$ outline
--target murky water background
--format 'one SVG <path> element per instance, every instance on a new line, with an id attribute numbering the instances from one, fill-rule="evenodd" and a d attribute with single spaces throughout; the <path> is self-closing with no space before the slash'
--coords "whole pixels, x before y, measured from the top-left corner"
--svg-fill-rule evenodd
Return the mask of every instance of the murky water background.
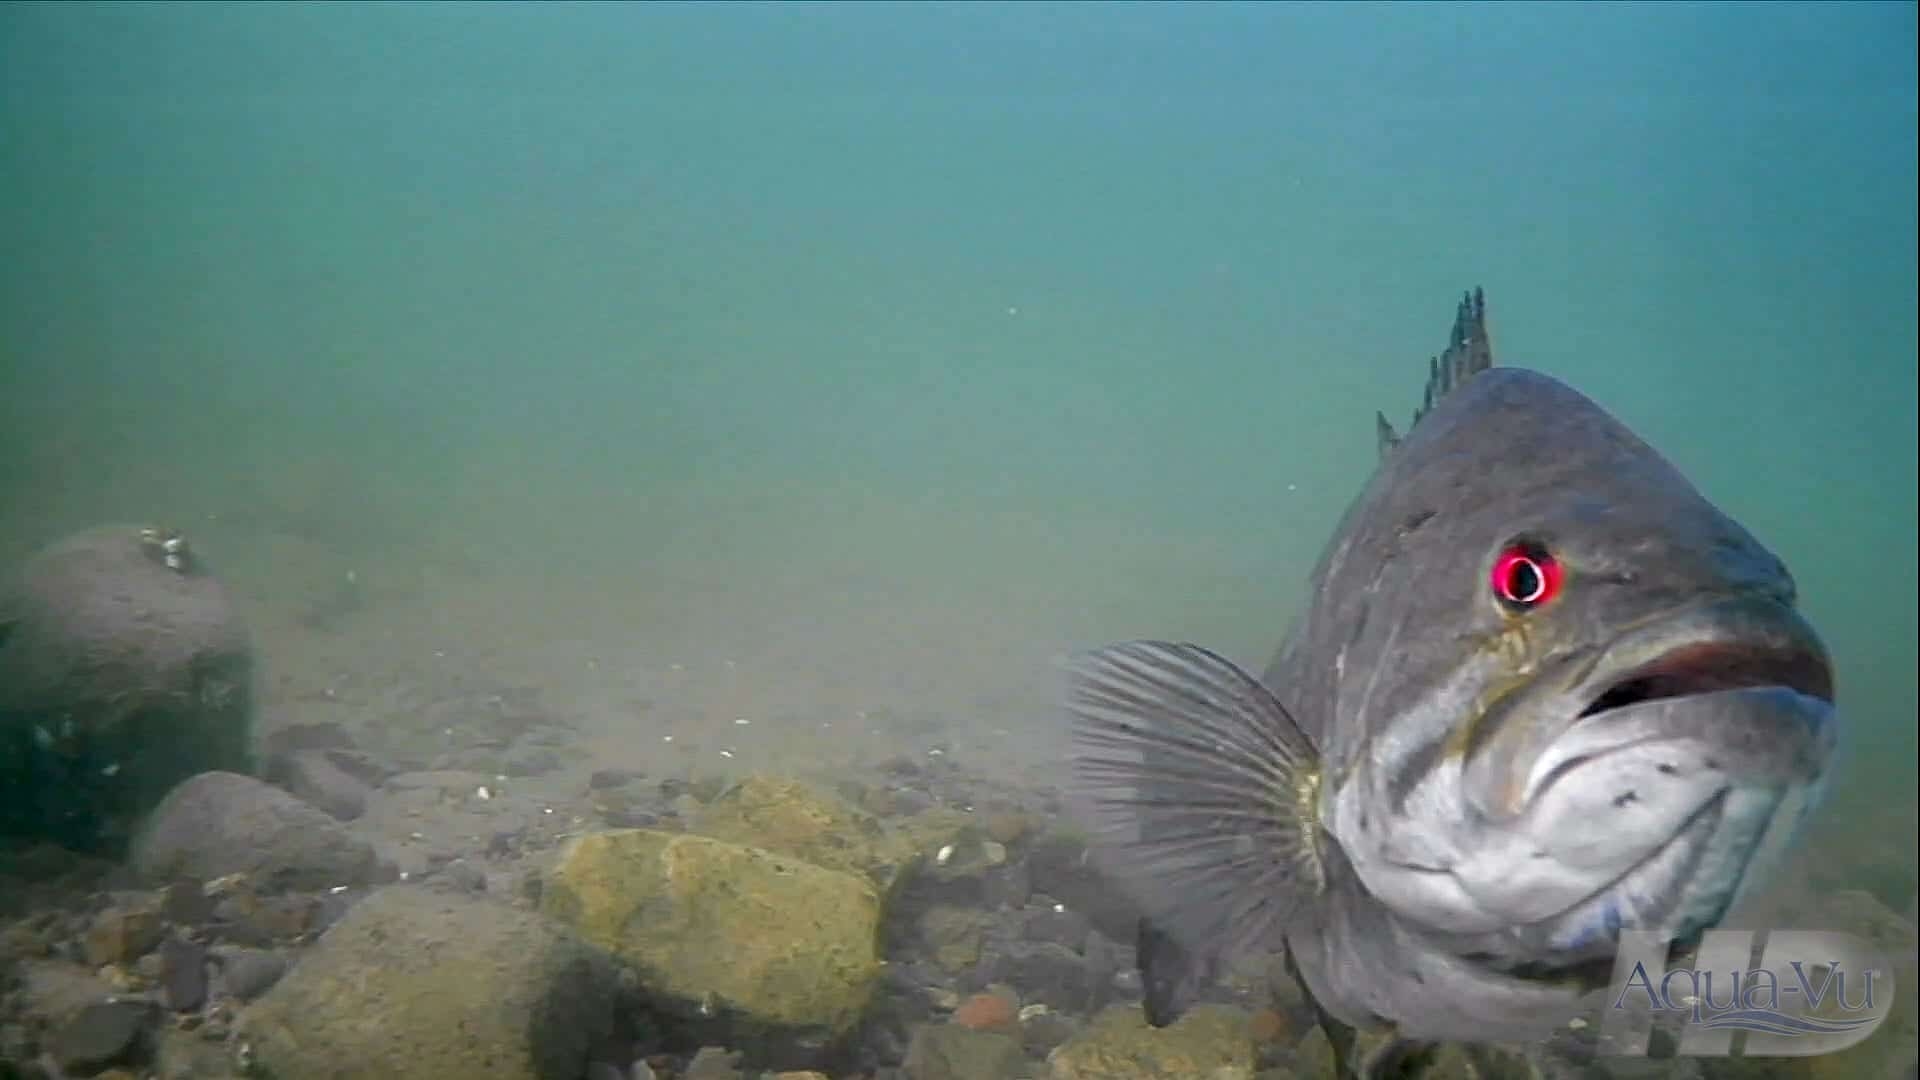
<path id="1" fill-rule="evenodd" d="M 266 664 L 269 711 L 328 686 L 397 687 L 466 663 L 573 703 L 603 754 L 690 770 L 878 758 L 934 745 L 1004 769 L 1054 770 L 1051 656 L 1128 635 L 1193 638 L 1257 667 L 1280 639 L 1320 544 L 1374 462 L 1373 409 L 1404 421 L 1462 288 L 1486 286 L 1498 359 L 1560 375 L 1617 412 L 1786 558 L 1837 657 L 1854 744 L 1830 814 L 1860 835 L 1873 889 L 1896 910 L 1914 881 L 1915 830 L 1916 86 L 1914 6 L 1020 6 L 214 7 L 16 6 L 0 11 L 0 553 L 10 558 L 97 521 L 163 521 L 184 528 L 240 594 Z M 642 692 L 675 704 L 644 719 L 627 706 Z"/>

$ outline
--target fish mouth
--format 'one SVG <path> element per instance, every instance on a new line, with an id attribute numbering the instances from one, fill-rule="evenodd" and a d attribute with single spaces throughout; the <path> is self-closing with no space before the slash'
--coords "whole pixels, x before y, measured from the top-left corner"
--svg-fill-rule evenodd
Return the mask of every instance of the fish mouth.
<path id="1" fill-rule="evenodd" d="M 1832 738 L 1835 692 L 1831 661 L 1818 635 L 1791 605 L 1770 597 L 1742 595 L 1668 612 L 1624 633 L 1577 665 L 1571 675 L 1530 701 L 1516 703 L 1517 714 L 1544 718 L 1544 723 L 1501 724 L 1472 765 L 1493 795 L 1483 807 L 1494 814 L 1515 815 L 1547 788 L 1598 757 L 1646 743 L 1679 740 L 1747 747 L 1746 761 L 1774 763 L 1759 770 L 1776 774 L 1796 760 L 1802 776 L 1817 766 Z M 1771 753 L 1759 742 L 1760 729 L 1742 719 L 1749 712 L 1763 716 L 1804 753 Z"/>
<path id="2" fill-rule="evenodd" d="M 1622 635 L 1595 657 L 1565 693 L 1571 705 L 1561 725 L 1550 725 L 1532 759 L 1524 791 L 1529 800 L 1566 774 L 1608 753 L 1650 743 L 1680 741 L 1724 747 L 1725 781 L 1733 783 L 1808 780 L 1823 770 L 1832 742 L 1835 693 L 1831 660 L 1818 635 L 1792 606 L 1765 596 L 1740 596 L 1676 612 Z"/>
<path id="3" fill-rule="evenodd" d="M 1612 679 L 1575 717 L 1581 721 L 1643 703 L 1741 689 L 1781 687 L 1831 705 L 1834 701 L 1833 678 L 1830 662 L 1816 640 L 1787 641 L 1710 640 L 1682 643 Z"/>

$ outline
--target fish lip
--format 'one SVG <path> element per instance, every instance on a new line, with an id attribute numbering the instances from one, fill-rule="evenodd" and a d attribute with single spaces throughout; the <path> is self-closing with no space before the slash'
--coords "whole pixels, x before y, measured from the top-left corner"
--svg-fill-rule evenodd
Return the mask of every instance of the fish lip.
<path id="1" fill-rule="evenodd" d="M 1818 634 L 1790 604 L 1766 596 L 1741 596 L 1687 609 L 1618 638 L 1609 646 L 1573 691 L 1574 700 L 1587 702 L 1574 718 L 1575 724 L 1605 719 L 1609 713 L 1651 701 L 1683 698 L 1734 690 L 1784 688 L 1831 706 L 1835 699 L 1832 662 Z"/>

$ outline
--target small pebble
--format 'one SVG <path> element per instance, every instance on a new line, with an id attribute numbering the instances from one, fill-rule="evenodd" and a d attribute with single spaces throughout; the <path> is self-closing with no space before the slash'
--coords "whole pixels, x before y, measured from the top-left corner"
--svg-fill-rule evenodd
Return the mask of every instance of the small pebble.
<path id="1" fill-rule="evenodd" d="M 1005 995 L 987 992 L 975 994 L 960 1005 L 953 1015 L 954 1022 L 976 1030 L 1009 1032 L 1018 1027 L 1018 1004 Z"/>
<path id="2" fill-rule="evenodd" d="M 985 828 L 989 838 L 1003 845 L 1015 846 L 1027 837 L 1033 830 L 1032 822 L 1025 814 L 1017 811 L 1007 811 L 993 814 L 986 819 Z"/>
<path id="3" fill-rule="evenodd" d="M 1250 1019 L 1249 1032 L 1254 1041 L 1261 1043 L 1278 1043 L 1286 1036 L 1288 1027 L 1285 1017 L 1274 1009 L 1266 1008 L 1254 1012 Z"/>
<path id="4" fill-rule="evenodd" d="M 93 921 L 84 936 L 84 952 L 89 964 L 94 966 L 131 963 L 160 943 L 165 927 L 158 908 L 116 906 L 100 913 Z"/>
<path id="5" fill-rule="evenodd" d="M 628 769 L 611 768 L 595 770 L 591 775 L 588 782 L 589 788 L 593 790 L 603 790 L 620 787 L 643 776 L 640 772 Z"/>
<path id="6" fill-rule="evenodd" d="M 250 1001 L 266 991 L 278 981 L 287 968 L 287 961 L 277 953 L 261 950 L 237 949 L 224 954 L 221 963 L 221 985 L 226 993 L 243 1001 Z"/>
<path id="7" fill-rule="evenodd" d="M 440 886 L 457 892 L 472 893 L 484 892 L 486 888 L 486 878 L 482 871 L 464 859 L 454 859 L 444 865 L 434 879 Z"/>
<path id="8" fill-rule="evenodd" d="M 162 943 L 159 953 L 160 963 L 160 980 L 164 1004 L 170 1010 L 177 1012 L 197 1010 L 206 1000 L 208 988 L 207 951 L 203 945 L 177 937 L 170 937 Z"/>
<path id="9" fill-rule="evenodd" d="M 115 999 L 87 1005 L 53 1032 L 46 1045 L 60 1069 L 69 1073 L 93 1074 L 113 1065 L 135 1063 L 147 1051 L 146 1028 L 152 1017 L 151 1004 L 137 999 Z"/>
<path id="10" fill-rule="evenodd" d="M 689 1063 L 683 1075 L 683 1080 L 740 1080 L 739 1064 L 742 1056 L 739 1052 L 709 1046 L 700 1048 Z"/>
<path id="11" fill-rule="evenodd" d="M 176 925 L 196 925 L 208 921 L 213 915 L 213 903 L 199 882 L 189 879 L 182 879 L 169 884 L 162 892 L 161 913 L 166 920 Z"/>

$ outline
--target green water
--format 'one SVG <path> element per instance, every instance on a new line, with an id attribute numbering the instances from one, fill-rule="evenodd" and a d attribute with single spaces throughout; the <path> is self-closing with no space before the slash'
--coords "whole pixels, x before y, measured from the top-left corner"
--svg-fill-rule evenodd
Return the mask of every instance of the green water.
<path id="1" fill-rule="evenodd" d="M 101 519 L 176 521 L 257 588 L 294 567 L 255 557 L 262 534 L 296 534 L 377 578 L 452 566 L 466 588 L 532 596 L 529 637 L 571 622 L 699 655 L 779 653 L 827 682 L 940 698 L 955 725 L 1009 721 L 967 713 L 968 702 L 1012 701 L 1035 726 L 1047 656 L 1128 635 L 1189 636 L 1257 665 L 1279 640 L 1318 548 L 1374 461 L 1373 409 L 1404 422 L 1462 288 L 1486 286 L 1498 359 L 1560 375 L 1617 412 L 1786 558 L 1838 658 L 1854 744 L 1835 809 L 1915 832 L 1916 570 L 1916 85 L 1915 6 L 1021 6 L 0 7 L 0 554 L 10 557 Z"/>

